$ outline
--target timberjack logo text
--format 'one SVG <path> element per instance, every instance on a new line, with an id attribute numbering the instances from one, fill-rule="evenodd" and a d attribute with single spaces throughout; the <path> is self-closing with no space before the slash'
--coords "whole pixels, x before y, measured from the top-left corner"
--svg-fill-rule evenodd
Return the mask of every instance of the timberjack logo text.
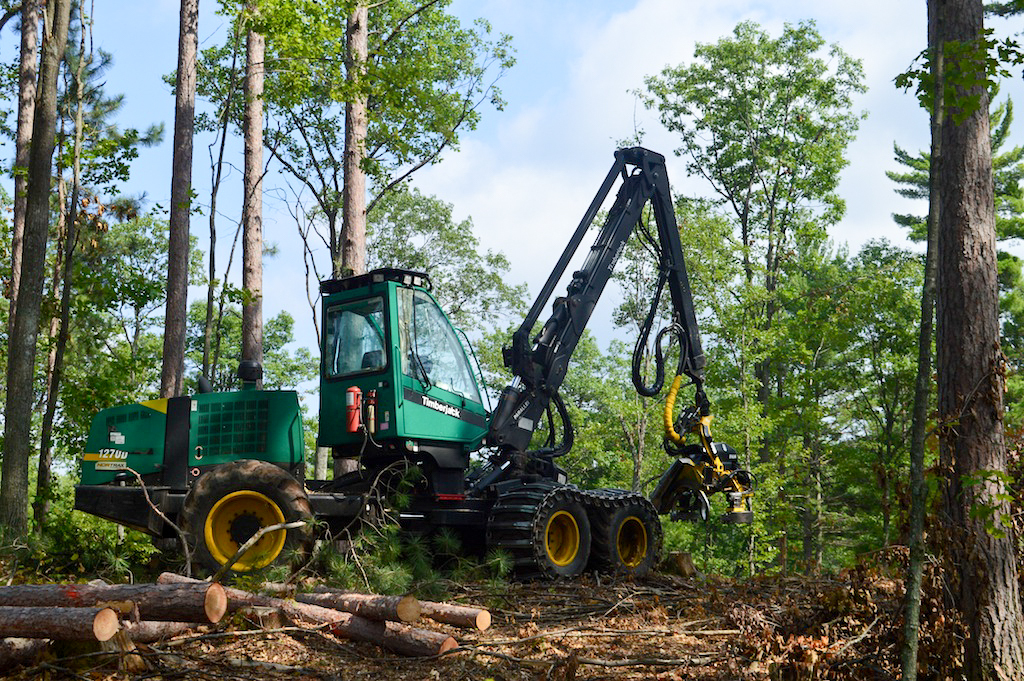
<path id="1" fill-rule="evenodd" d="M 461 418 L 461 411 L 460 409 L 446 403 L 434 400 L 426 396 L 422 396 L 421 401 L 422 405 L 429 408 L 450 416 L 457 418 Z"/>

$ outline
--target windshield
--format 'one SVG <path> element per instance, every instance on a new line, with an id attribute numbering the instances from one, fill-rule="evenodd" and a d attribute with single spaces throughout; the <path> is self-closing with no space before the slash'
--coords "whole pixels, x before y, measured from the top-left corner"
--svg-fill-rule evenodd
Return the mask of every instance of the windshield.
<path id="1" fill-rule="evenodd" d="M 383 298 L 375 297 L 329 308 L 325 322 L 325 372 L 330 378 L 377 371 L 387 366 L 387 358 L 384 328 Z"/>
<path id="2" fill-rule="evenodd" d="M 453 328 L 432 298 L 424 292 L 401 287 L 398 291 L 398 305 L 402 370 L 405 375 L 418 379 L 428 386 L 432 385 L 462 396 L 479 404 L 481 397 L 466 356 Z"/>

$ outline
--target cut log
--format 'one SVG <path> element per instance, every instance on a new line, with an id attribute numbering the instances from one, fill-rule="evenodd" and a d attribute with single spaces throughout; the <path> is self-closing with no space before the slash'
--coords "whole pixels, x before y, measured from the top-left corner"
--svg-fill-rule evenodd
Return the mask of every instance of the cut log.
<path id="1" fill-rule="evenodd" d="M 83 641 L 87 640 L 108 641 L 120 628 L 119 617 L 115 610 L 108 608 L 36 607 L 0 606 L 0 637 L 45 638 L 73 641 Z"/>
<path id="2" fill-rule="evenodd" d="M 15 666 L 29 663 L 37 659 L 40 654 L 49 646 L 49 641 L 45 639 L 27 638 L 7 638 L 0 640 L 0 671 L 5 671 Z"/>
<path id="3" fill-rule="evenodd" d="M 19 585 L 0 587 L 0 606 L 94 607 L 98 604 L 129 601 L 137 607 L 139 617 L 144 620 L 173 621 L 203 621 L 216 623 L 225 615 L 227 598 L 220 584 L 200 582 L 192 584 L 139 584 L 129 585 L 69 584 Z"/>
<path id="4" fill-rule="evenodd" d="M 124 629 L 132 641 L 136 643 L 152 643 L 169 639 L 200 627 L 202 623 L 164 621 L 141 621 L 137 622 L 123 622 Z"/>
<path id="5" fill-rule="evenodd" d="M 228 600 L 227 611 L 233 613 L 244 607 L 255 605 L 279 608 L 290 619 L 318 625 L 327 625 L 331 632 L 338 637 L 374 643 L 401 655 L 424 657 L 438 655 L 457 646 L 455 639 L 442 633 L 418 629 L 393 622 L 371 620 L 361 616 L 317 605 L 285 600 L 250 593 L 226 586 L 225 591 Z M 160 575 L 157 581 L 162 584 L 179 583 L 191 583 L 199 581 L 173 573 L 164 572 Z"/>
<path id="6" fill-rule="evenodd" d="M 138 653 L 134 642 L 124 629 L 119 629 L 112 638 L 100 644 L 102 650 L 117 654 L 118 660 L 118 670 L 132 674 L 139 674 L 149 669 L 149 663 Z"/>
<path id="7" fill-rule="evenodd" d="M 300 602 L 323 606 L 362 616 L 368 619 L 401 622 L 414 622 L 420 617 L 421 611 L 420 601 L 411 596 L 389 596 L 360 594 L 322 589 L 318 589 L 313 593 L 304 593 L 296 594 L 295 599 Z"/>
<path id="8" fill-rule="evenodd" d="M 421 601 L 420 604 L 423 616 L 439 622 L 463 628 L 477 629 L 483 631 L 489 628 L 491 624 L 491 616 L 488 610 L 473 607 L 426 601 Z"/>

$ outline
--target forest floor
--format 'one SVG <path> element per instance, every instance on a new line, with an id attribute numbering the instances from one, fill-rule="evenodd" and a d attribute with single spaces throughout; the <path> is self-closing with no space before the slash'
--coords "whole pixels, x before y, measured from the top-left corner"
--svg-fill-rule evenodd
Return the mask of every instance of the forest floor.
<path id="1" fill-rule="evenodd" d="M 355 679 L 445 681 L 611 679 L 898 679 L 898 654 L 902 582 L 897 569 L 862 566 L 831 577 L 765 577 L 739 581 L 713 577 L 683 578 L 662 573 L 640 581 L 618 581 L 590 575 L 573 582 L 512 583 L 495 592 L 478 585 L 453 586 L 451 601 L 490 607 L 494 624 L 483 633 L 433 626 L 456 637 L 461 647 L 438 658 L 404 659 L 369 644 L 341 640 L 316 629 L 294 626 L 265 631 L 237 621 L 141 648 L 147 670 L 117 671 L 117 660 L 52 648 L 44 659 L 12 672 L 8 678 L 140 679 L 341 680 Z M 951 639 L 951 624 L 926 595 L 922 639 L 922 666 L 931 668 L 930 678 L 955 657 L 943 642 Z"/>

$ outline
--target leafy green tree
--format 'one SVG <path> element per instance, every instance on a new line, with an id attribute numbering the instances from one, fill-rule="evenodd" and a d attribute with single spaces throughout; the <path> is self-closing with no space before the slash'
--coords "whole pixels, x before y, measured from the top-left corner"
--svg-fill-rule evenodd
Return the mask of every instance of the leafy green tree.
<path id="1" fill-rule="evenodd" d="M 790 245 L 799 232 L 820 232 L 842 216 L 845 205 L 836 192 L 840 172 L 847 163 L 844 153 L 862 117 L 852 111 L 853 97 L 864 90 L 862 65 L 835 45 L 827 47 L 812 22 L 785 26 L 780 37 L 774 39 L 752 22 L 742 22 L 734 30 L 732 36 L 711 44 L 697 44 L 693 63 L 664 69 L 660 75 L 646 78 L 645 104 L 658 110 L 663 126 L 680 135 L 681 146 L 676 153 L 688 158 L 688 171 L 705 179 L 735 221 L 744 282 L 759 291 L 747 301 L 754 305 L 755 327 L 761 336 L 753 342 L 770 348 L 774 343 L 772 332 L 778 307 L 777 293 L 784 263 L 793 251 Z M 766 410 L 783 361 L 765 354 L 754 362 L 758 383 L 757 401 Z"/>
<path id="2" fill-rule="evenodd" d="M 865 244 L 854 261 L 851 275 L 852 285 L 844 303 L 849 307 L 848 326 L 853 335 L 846 361 L 852 384 L 849 389 L 853 398 L 846 406 L 852 429 L 862 443 L 859 450 L 873 452 L 874 456 L 870 464 L 877 484 L 869 489 L 871 493 L 863 509 L 880 507 L 882 524 L 879 537 L 876 533 L 866 534 L 882 545 L 889 545 L 892 537 L 896 483 L 905 476 L 909 445 L 916 372 L 917 323 L 920 312 L 920 290 L 923 283 L 923 267 L 919 256 L 882 241 Z M 851 451 L 848 468 L 851 475 L 863 476 L 863 458 Z M 859 472 L 852 469 L 857 465 L 862 466 Z"/>
<path id="3" fill-rule="evenodd" d="M 475 236 L 471 219 L 456 222 L 452 215 L 452 205 L 431 196 L 424 196 L 416 189 L 404 188 L 382 197 L 369 214 L 368 233 L 371 246 L 368 262 L 369 268 L 384 267 L 404 268 L 425 272 L 430 275 L 435 294 L 454 324 L 467 331 L 481 331 L 513 314 L 522 312 L 527 291 L 525 284 L 514 285 L 508 282 L 510 266 L 505 254 L 488 250 L 481 253 L 479 239 Z"/>
<path id="4" fill-rule="evenodd" d="M 294 319 L 286 312 L 282 311 L 267 321 L 264 328 L 264 372 L 263 385 L 265 389 L 302 389 L 304 384 L 317 378 L 319 371 L 319 362 L 306 347 L 300 347 L 293 350 L 288 347 L 294 340 Z M 238 364 L 241 359 L 242 312 L 239 305 L 230 303 L 221 321 L 220 334 L 224 349 L 208 377 L 215 391 L 237 390 L 240 386 L 237 377 Z M 203 330 L 205 323 L 205 302 L 197 301 L 190 306 L 189 339 L 187 357 L 191 365 L 196 368 L 201 367 L 203 347 Z"/>

